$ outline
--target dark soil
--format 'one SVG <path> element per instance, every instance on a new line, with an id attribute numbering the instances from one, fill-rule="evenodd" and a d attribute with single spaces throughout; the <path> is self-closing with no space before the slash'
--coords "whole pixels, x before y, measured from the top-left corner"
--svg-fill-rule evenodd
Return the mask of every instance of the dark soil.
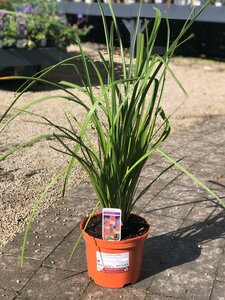
<path id="1" fill-rule="evenodd" d="M 149 228 L 149 226 L 147 223 L 143 218 L 139 216 L 134 214 L 130 214 L 121 229 L 121 240 L 124 240 L 135 237 L 140 236 L 147 232 Z M 89 235 L 94 237 L 97 238 L 102 239 L 102 215 L 96 215 L 92 217 L 87 226 L 86 231 Z"/>

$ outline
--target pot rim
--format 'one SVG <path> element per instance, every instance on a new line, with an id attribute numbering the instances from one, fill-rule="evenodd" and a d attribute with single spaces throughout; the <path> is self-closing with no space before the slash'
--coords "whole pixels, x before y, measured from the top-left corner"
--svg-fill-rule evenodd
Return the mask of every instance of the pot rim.
<path id="1" fill-rule="evenodd" d="M 134 243 L 137 241 L 144 240 L 147 238 L 150 228 L 150 224 L 142 217 L 146 222 L 149 226 L 149 228 L 147 232 L 146 232 L 142 235 L 130 238 L 124 240 L 116 241 L 110 241 L 97 238 L 94 237 L 90 235 L 85 231 L 84 230 L 83 236 L 85 239 L 94 241 L 99 244 L 100 242 L 102 246 L 106 245 L 108 246 L 109 244 L 113 246 L 125 244 Z M 80 228 L 82 231 L 84 227 L 87 220 L 89 216 L 87 216 L 81 220 L 80 224 Z M 102 212 L 97 212 L 93 214 L 93 216 L 98 215 L 102 215 Z"/>

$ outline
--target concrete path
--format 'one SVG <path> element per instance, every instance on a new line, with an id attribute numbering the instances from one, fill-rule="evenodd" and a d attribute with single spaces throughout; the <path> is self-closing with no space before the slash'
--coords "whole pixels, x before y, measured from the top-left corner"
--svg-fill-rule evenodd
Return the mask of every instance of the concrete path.
<path id="1" fill-rule="evenodd" d="M 95 200 L 95 195 L 90 186 L 86 184 L 71 192 L 67 198 L 64 208 L 58 202 L 50 208 L 33 223 L 29 234 L 24 269 L 20 271 L 19 264 L 19 258 L 23 234 L 19 234 L 1 250 L 0 259 L 0 299 L 52 299 L 56 300 L 79 299 L 118 299 L 173 300 L 177 299 L 204 300 L 225 300 L 225 211 L 217 205 L 212 197 L 174 167 L 173 167 L 154 183 L 149 191 L 143 197 L 135 208 L 136 212 L 144 216 L 151 224 L 150 235 L 145 244 L 142 278 L 137 284 L 119 290 L 104 289 L 95 285 L 87 276 L 84 241 L 81 243 L 71 262 L 66 262 L 79 233 L 79 221 L 92 206 Z M 170 137 L 162 148 L 175 159 L 183 158 L 181 164 L 212 188 L 225 200 L 225 117 L 219 117 L 208 120 L 204 124 L 192 128 L 187 131 L 181 131 Z M 140 188 L 146 185 L 171 164 L 156 153 L 151 158 L 143 171 L 140 182 Z"/>

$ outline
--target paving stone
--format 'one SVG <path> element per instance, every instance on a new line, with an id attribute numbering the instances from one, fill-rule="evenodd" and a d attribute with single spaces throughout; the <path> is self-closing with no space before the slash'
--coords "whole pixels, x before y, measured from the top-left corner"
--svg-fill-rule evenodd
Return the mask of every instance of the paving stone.
<path id="1" fill-rule="evenodd" d="M 187 203 L 176 201 L 169 199 L 162 198 L 158 196 L 159 197 L 154 198 L 145 209 L 145 213 L 155 214 L 161 216 L 161 215 L 176 218 L 185 218 L 194 205 L 193 201 L 192 203 Z"/>
<path id="2" fill-rule="evenodd" d="M 216 213 L 217 214 L 223 211 L 224 210 L 215 203 L 209 200 L 203 200 L 202 202 L 196 203 L 190 213 L 188 214 L 187 219 L 193 221 L 193 223 L 196 222 L 201 222 L 206 221 L 207 223 L 207 219 L 211 217 L 212 215 Z"/>
<path id="3" fill-rule="evenodd" d="M 144 267 L 142 267 L 142 274 L 140 280 L 134 285 L 132 286 L 136 289 L 143 289 L 147 290 L 150 286 L 152 282 L 153 278 L 154 277 L 149 277 L 145 276 L 145 274 L 149 274 L 149 270 L 145 271 L 147 269 Z M 153 267 L 152 271 L 154 274 L 153 269 L 155 269 L 155 264 L 154 262 L 152 263 Z"/>
<path id="4" fill-rule="evenodd" d="M 225 282 L 225 255 L 224 252 L 222 256 L 221 254 L 221 259 L 219 264 L 218 266 L 216 279 L 219 281 L 221 281 Z M 225 293 L 224 294 L 225 296 Z"/>
<path id="5" fill-rule="evenodd" d="M 153 294 L 151 295 L 149 292 L 147 295 L 146 293 L 146 297 L 145 300 L 182 300 L 182 298 L 167 297 L 162 295 L 161 293 L 161 295 Z"/>
<path id="6" fill-rule="evenodd" d="M 225 240 L 225 225 L 224 210 L 217 206 L 214 199 L 187 176 L 173 167 L 152 184 L 150 190 L 136 203 L 135 210 L 143 216 L 151 225 L 149 238 L 145 241 L 141 280 L 134 285 L 122 289 L 114 290 L 101 288 L 89 282 L 86 270 L 85 243 L 81 243 L 71 262 L 67 264 L 67 259 L 80 232 L 79 225 L 80 221 L 91 209 L 96 202 L 96 194 L 88 182 L 71 190 L 66 197 L 64 207 L 57 201 L 33 223 L 32 230 L 29 235 L 26 253 L 25 266 L 21 274 L 16 264 L 19 258 L 23 235 L 19 234 L 13 242 L 9 243 L 2 249 L 3 255 L 0 256 L 0 268 L 5 271 L 0 273 L 0 286 L 6 294 L 7 299 L 27 300 L 38 299 L 108 299 L 183 300 L 195 300 L 224 299 L 225 281 L 225 258 L 224 254 Z M 225 150 L 225 117 L 211 119 L 198 126 L 177 133 L 163 143 L 162 148 L 175 159 L 184 158 L 180 163 L 217 192 L 221 198 L 225 200 L 225 172 L 224 168 Z M 171 164 L 155 151 L 146 163 L 142 173 L 136 195 L 164 170 Z M 2 290 L 0 288 L 0 300 Z"/>
<path id="7" fill-rule="evenodd" d="M 82 297 L 81 300 L 91 300 L 89 299 L 96 300 L 103 299 L 104 297 L 104 300 L 116 300 L 120 299 L 129 300 L 135 300 L 137 299 L 144 300 L 145 298 L 146 291 L 143 289 L 138 289 L 134 287 L 136 286 L 130 287 L 125 288 L 127 289 L 107 289 L 97 286 L 92 282 L 88 287 L 85 293 Z"/>
<path id="8" fill-rule="evenodd" d="M 209 119 L 204 121 L 204 126 L 198 125 L 192 127 L 190 131 L 196 133 L 198 134 L 196 135 L 202 134 L 203 136 L 203 138 L 207 136 L 212 133 L 217 132 L 218 132 L 218 124 L 220 124 L 220 126 L 224 124 L 224 119 L 218 116 L 219 117 L 211 118 Z"/>
<path id="9" fill-rule="evenodd" d="M 174 185 L 184 187 L 188 188 L 187 187 L 191 188 L 189 189 L 198 190 L 202 190 L 202 189 L 195 181 L 185 174 L 184 173 L 181 175 L 175 180 Z M 188 167 L 187 169 L 189 169 Z"/>
<path id="10" fill-rule="evenodd" d="M 197 244 L 190 242 L 187 240 L 172 240 L 170 235 L 164 235 L 151 238 L 146 241 L 143 259 L 142 273 L 142 281 L 139 283 L 146 288 L 151 284 L 151 280 L 155 281 L 155 277 L 158 278 L 158 274 L 165 277 L 165 281 L 167 281 L 167 274 L 172 268 L 176 275 L 177 270 L 175 267 L 183 266 L 185 266 L 187 273 L 191 270 L 203 277 L 208 275 L 211 279 L 215 275 L 216 269 L 218 263 L 219 257 L 222 251 L 221 249 L 207 247 L 209 248 L 200 249 Z M 174 296 L 179 297 L 184 295 L 181 294 L 174 294 L 170 293 L 164 295 L 170 296 Z M 158 294 L 165 290 L 163 288 L 157 290 Z M 173 281 L 170 285 L 173 291 Z M 155 292 L 155 288 L 153 291 L 150 288 L 150 292 Z M 155 276 L 153 280 L 154 274 Z"/>
<path id="11" fill-rule="evenodd" d="M 78 203 L 79 199 L 83 199 L 82 200 L 79 204 L 81 208 L 82 207 L 84 203 L 84 208 L 86 207 L 87 203 L 85 200 L 89 201 L 89 203 L 92 199 L 93 201 L 97 199 L 96 193 L 90 184 L 86 184 L 75 188 L 70 191 L 66 198 L 66 201 L 64 202 L 71 204 L 75 203 L 76 204 Z"/>
<path id="12" fill-rule="evenodd" d="M 96 202 L 96 197 L 95 193 L 93 189 L 86 185 L 82 185 L 84 186 L 81 186 L 81 191 L 76 187 L 71 189 L 67 194 L 65 197 L 64 202 L 60 200 L 53 203 L 48 209 L 44 211 L 41 215 L 37 216 L 37 219 L 40 220 L 40 217 L 43 216 L 47 217 L 54 219 L 54 215 L 58 216 L 60 215 L 63 217 L 67 216 L 68 217 L 75 218 L 76 222 L 76 218 L 81 216 L 82 214 L 86 213 L 87 210 L 91 209 Z M 90 193 L 90 200 L 88 197 L 87 193 Z M 80 194 L 84 193 L 84 195 L 83 196 Z"/>
<path id="13" fill-rule="evenodd" d="M 174 159 L 182 166 L 187 169 L 188 169 L 192 166 L 196 164 L 199 160 L 200 159 L 195 159 L 188 155 L 182 155 L 184 156 L 178 155 L 173 156 L 175 157 L 171 157 Z M 179 169 L 175 166 L 172 168 L 176 168 L 177 170 Z M 181 171 L 178 171 L 182 174 L 185 174 Z M 187 176 L 186 174 L 185 176 Z"/>
<path id="14" fill-rule="evenodd" d="M 209 146 L 208 143 L 199 145 L 197 142 L 193 143 L 192 142 L 182 147 L 178 148 L 180 149 L 175 150 L 175 154 L 179 157 L 185 157 L 186 160 L 192 159 L 190 160 L 198 161 L 209 154 L 214 152 L 217 146 Z M 204 148 L 204 152 L 203 150 Z M 182 165 L 182 162 L 181 163 Z"/>
<path id="15" fill-rule="evenodd" d="M 183 222 L 183 220 L 179 218 L 179 219 L 174 218 L 165 216 L 159 216 L 154 214 L 148 213 L 143 213 L 140 215 L 146 219 L 146 220 L 150 225 L 150 235 L 157 236 L 157 235 L 168 234 L 172 235 L 176 232 Z"/>
<path id="16" fill-rule="evenodd" d="M 5 289 L 0 288 L 0 299 L 2 300 L 6 299 L 4 300 L 11 300 L 15 299 L 15 298 L 17 295 L 17 293 L 13 291 Z"/>
<path id="17" fill-rule="evenodd" d="M 184 141 L 180 138 L 180 136 L 178 135 L 174 135 L 173 137 L 171 136 L 162 144 L 161 148 L 166 150 L 167 149 L 172 149 L 170 150 L 174 149 L 179 148 L 185 145 L 186 145 L 187 141 L 182 142 Z"/>
<path id="18" fill-rule="evenodd" d="M 28 283 L 25 288 L 21 291 L 20 296 L 23 299 L 28 299 L 32 300 L 45 299 L 50 300 L 48 299 L 63 300 L 75 300 L 79 299 L 83 291 L 88 285 L 88 279 L 86 274 L 82 274 L 74 276 L 74 274 L 72 271 L 68 271 L 51 268 L 42 267 L 38 271 L 32 278 Z"/>
<path id="19" fill-rule="evenodd" d="M 219 214 L 214 216 L 210 218 L 205 221 L 194 223 L 192 221 L 186 220 L 179 229 L 175 236 L 181 238 L 185 238 L 191 240 L 196 243 L 204 247 L 204 245 L 211 246 L 209 247 L 223 248 L 225 244 L 224 230 L 225 226 L 225 220 L 224 215 Z"/>
<path id="20" fill-rule="evenodd" d="M 139 183 L 137 188 L 136 195 L 138 196 L 140 192 L 141 192 L 151 183 L 152 183 L 150 189 L 143 195 L 146 197 L 151 198 L 156 195 L 162 190 L 167 187 L 170 182 L 170 179 L 169 181 L 164 179 L 161 177 L 154 181 L 154 182 L 151 180 L 141 180 L 143 179 L 142 177 Z M 143 196 L 142 197 L 143 199 Z"/>
<path id="21" fill-rule="evenodd" d="M 189 171 L 196 177 L 204 182 L 206 185 L 210 183 L 210 181 L 214 180 L 218 180 L 224 172 L 224 167 L 221 163 L 220 160 L 216 165 L 208 164 L 206 163 L 208 162 L 199 162 L 195 164 L 196 165 L 190 167 Z"/>
<path id="22" fill-rule="evenodd" d="M 44 234 L 35 232 L 30 232 L 28 235 L 26 249 L 25 253 L 25 257 L 40 260 L 42 260 L 48 256 L 62 240 L 64 236 L 59 236 L 52 233 L 48 233 Z M 18 257 L 20 256 L 21 252 L 24 234 L 23 233 L 17 235 L 12 242 L 9 243 L 4 247 L 2 252 L 7 255 Z"/>
<path id="23" fill-rule="evenodd" d="M 207 142 L 210 144 L 216 145 L 220 145 L 220 144 L 225 142 L 225 135 L 218 135 L 218 131 L 214 131 L 210 133 L 207 136 Z"/>
<path id="24" fill-rule="evenodd" d="M 225 155 L 224 149 L 224 145 L 222 144 L 221 146 L 217 148 L 214 152 L 216 155 L 221 155 L 223 159 Z"/>
<path id="25" fill-rule="evenodd" d="M 153 201 L 154 197 L 153 195 L 145 193 L 147 194 L 144 195 L 140 198 L 138 200 L 135 205 L 136 210 L 139 212 L 138 214 L 145 211 L 146 205 L 150 205 L 151 201 Z"/>
<path id="26" fill-rule="evenodd" d="M 76 199 L 73 199 L 71 196 L 70 201 L 73 203 L 66 203 L 65 206 L 66 210 L 71 212 L 70 214 L 74 213 L 70 211 L 73 210 L 75 212 L 73 216 L 75 217 L 79 217 L 81 218 L 89 212 L 96 206 L 97 202 L 98 202 L 96 198 L 93 199 L 88 199 L 86 200 L 81 197 L 76 197 Z M 76 191 L 73 192 L 76 193 Z M 96 193 L 94 192 L 93 192 L 94 194 Z M 96 195 L 94 196 L 96 197 Z M 68 205 L 68 209 L 67 207 Z"/>
<path id="27" fill-rule="evenodd" d="M 225 282 L 216 281 L 214 284 L 212 295 L 210 299 L 211 300 L 225 300 Z"/>
<path id="28" fill-rule="evenodd" d="M 71 233 L 67 235 L 69 236 L 66 236 L 65 240 L 74 244 L 75 244 L 77 240 L 81 233 L 80 225 L 80 221 L 79 224 L 70 232 Z M 83 241 L 83 237 L 82 240 L 80 241 Z M 97 211 L 99 211 L 98 209 Z"/>
<path id="29" fill-rule="evenodd" d="M 223 176 L 219 178 L 219 179 L 215 181 L 215 180 L 210 181 L 210 188 L 216 191 L 222 191 L 225 195 L 225 177 L 223 173 Z M 224 158 L 225 160 L 225 157 Z"/>
<path id="30" fill-rule="evenodd" d="M 201 262 L 208 263 L 206 255 L 202 255 L 202 250 L 198 246 L 198 245 L 188 240 L 176 240 L 172 239 L 172 236 L 168 234 L 164 234 L 164 235 L 153 237 L 146 240 L 145 245 L 143 260 L 143 270 L 142 279 L 149 278 L 164 271 L 177 266 L 187 264 L 196 264 L 196 268 L 209 273 L 215 272 L 217 266 L 218 258 L 213 258 L 213 262 L 210 262 L 209 265 L 201 265 Z M 220 251 L 213 251 L 214 254 L 220 254 Z M 205 252 L 207 255 L 207 251 L 205 251 Z"/>
<path id="31" fill-rule="evenodd" d="M 135 284 L 134 287 L 140 289 L 148 289 L 150 286 L 154 277 L 154 274 L 157 274 L 159 268 L 160 260 L 159 249 L 161 249 L 160 247 L 160 243 L 162 243 L 163 237 L 162 239 L 158 239 L 151 237 L 149 237 L 145 242 L 142 263 L 142 268 L 140 281 Z"/>
<path id="32" fill-rule="evenodd" d="M 168 186 L 164 189 L 158 195 L 162 198 L 168 199 L 167 198 L 178 201 L 189 202 L 194 201 L 198 201 L 202 200 L 204 195 L 204 191 L 194 186 L 188 185 L 190 186 L 182 186 L 176 185 L 176 183 L 173 184 Z"/>
<path id="33" fill-rule="evenodd" d="M 149 182 L 161 174 L 165 169 L 166 168 L 162 166 L 162 162 L 160 160 L 157 165 L 156 163 L 152 164 L 150 164 L 144 167 L 141 173 L 141 178 L 145 179 L 144 180 L 145 185 L 146 183 L 146 181 Z M 169 167 L 169 164 L 168 165 Z"/>
<path id="34" fill-rule="evenodd" d="M 20 268 L 20 258 L 19 256 L 15 257 L 10 256 L 0 255 L 0 288 L 8 290 L 19 291 L 26 283 L 29 279 L 40 266 L 42 261 L 27 258 L 25 259 L 23 269 Z"/>
<path id="35" fill-rule="evenodd" d="M 2 289 L 0 287 L 0 299 L 3 300 L 11 300 L 15 299 L 15 298 L 17 295 L 17 293 L 13 291 Z"/>
<path id="36" fill-rule="evenodd" d="M 151 294 L 152 293 L 159 293 L 157 294 L 163 293 L 164 296 L 171 297 L 188 299 L 203 300 L 208 300 L 210 296 L 211 291 L 213 284 L 214 277 L 212 275 L 203 273 L 202 274 L 198 271 L 188 268 L 188 263 L 187 265 L 174 267 L 166 270 L 160 274 L 156 275 L 149 290 Z"/>
<path id="37" fill-rule="evenodd" d="M 155 163 L 160 161 L 162 158 L 161 154 L 157 151 L 155 150 L 149 157 L 145 164 L 145 167 L 152 166 L 152 164 L 156 164 Z"/>
<path id="38" fill-rule="evenodd" d="M 224 155 L 222 155 L 214 152 L 212 153 L 211 153 L 204 157 L 199 160 L 199 162 L 206 165 L 207 166 L 214 167 L 216 170 L 215 166 L 222 164 L 220 163 L 221 161 L 225 156 L 225 153 L 223 152 L 224 154 Z M 224 151 L 224 143 L 223 145 L 223 149 Z"/>
<path id="39" fill-rule="evenodd" d="M 73 243 L 67 241 L 63 241 L 44 261 L 42 265 L 61 269 L 65 269 L 74 271 L 74 273 L 78 273 L 87 271 L 86 258 L 85 251 L 85 242 L 83 241 L 80 243 L 70 262 L 68 262 L 69 257 L 72 251 L 75 244 L 75 242 Z"/>
<path id="40" fill-rule="evenodd" d="M 202 247 L 193 243 L 191 246 L 196 249 L 196 258 L 191 261 L 191 259 L 188 263 L 188 268 L 198 271 L 200 274 L 204 274 L 206 275 L 210 274 L 213 276 L 215 276 L 220 258 L 223 252 L 221 248 L 211 247 L 207 245 L 205 245 Z M 199 257 L 197 254 L 199 250 Z M 188 249 L 185 250 L 188 251 Z"/>
<path id="41" fill-rule="evenodd" d="M 68 211 L 62 211 L 56 210 L 58 211 L 53 214 L 49 214 L 47 213 L 36 220 L 35 220 L 31 226 L 30 230 L 39 233 L 46 234 L 47 233 L 51 235 L 52 234 L 56 234 L 63 237 L 69 233 L 78 223 L 80 219 L 80 216 L 78 216 L 74 212 L 74 214 Z"/>
<path id="42" fill-rule="evenodd" d="M 172 177 L 177 177 L 177 175 L 181 173 L 181 172 L 173 163 L 166 159 L 167 158 L 162 157 L 162 159 L 154 164 L 154 167 L 148 166 L 148 170 L 149 172 L 148 176 L 153 177 L 151 174 L 152 169 L 156 171 L 152 174 L 156 174 L 162 178 L 166 179 L 170 181 Z M 181 157 L 175 154 L 171 155 L 171 157 L 176 161 L 181 161 Z"/>

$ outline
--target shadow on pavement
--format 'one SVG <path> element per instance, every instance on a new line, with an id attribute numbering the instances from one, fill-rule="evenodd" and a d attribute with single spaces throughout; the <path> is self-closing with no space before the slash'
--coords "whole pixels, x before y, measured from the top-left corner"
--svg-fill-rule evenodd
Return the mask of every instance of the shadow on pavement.
<path id="1" fill-rule="evenodd" d="M 57 84 L 61 81 L 67 81 L 73 83 L 82 87 L 87 83 L 85 79 L 85 70 L 81 59 L 74 59 L 63 65 L 57 67 L 56 69 L 52 70 L 46 75 L 42 78 L 52 82 Z M 36 73 L 44 69 L 39 66 L 33 66 L 31 67 L 25 67 L 17 69 L 10 68 L 0 71 L 0 77 L 7 76 L 16 76 L 14 75 L 30 77 L 35 76 Z M 8 80 L 0 81 L 0 90 L 4 90 L 15 91 L 20 88 L 20 86 L 27 80 L 21 79 L 19 80 L 12 79 Z M 28 91 L 47 91 L 60 89 L 58 87 L 50 85 L 46 82 L 36 82 Z M 92 87 L 100 85 L 98 77 L 96 72 L 90 62 L 88 66 L 90 77 Z M 102 77 L 103 83 L 106 84 L 107 82 L 107 73 L 105 68 L 102 62 L 95 59 L 95 63 Z M 119 63 L 115 63 L 115 71 L 119 79 L 122 72 L 122 65 Z M 78 55 L 75 51 L 69 54 L 72 57 Z"/>
<path id="2" fill-rule="evenodd" d="M 195 223 L 192 225 L 184 227 L 176 231 L 171 232 L 158 236 L 152 237 L 146 240 L 144 251 L 142 273 L 142 280 L 157 274 L 168 269 L 196 260 L 201 254 L 201 244 L 217 239 L 225 239 L 225 213 L 224 211 L 208 218 L 202 222 Z"/>

